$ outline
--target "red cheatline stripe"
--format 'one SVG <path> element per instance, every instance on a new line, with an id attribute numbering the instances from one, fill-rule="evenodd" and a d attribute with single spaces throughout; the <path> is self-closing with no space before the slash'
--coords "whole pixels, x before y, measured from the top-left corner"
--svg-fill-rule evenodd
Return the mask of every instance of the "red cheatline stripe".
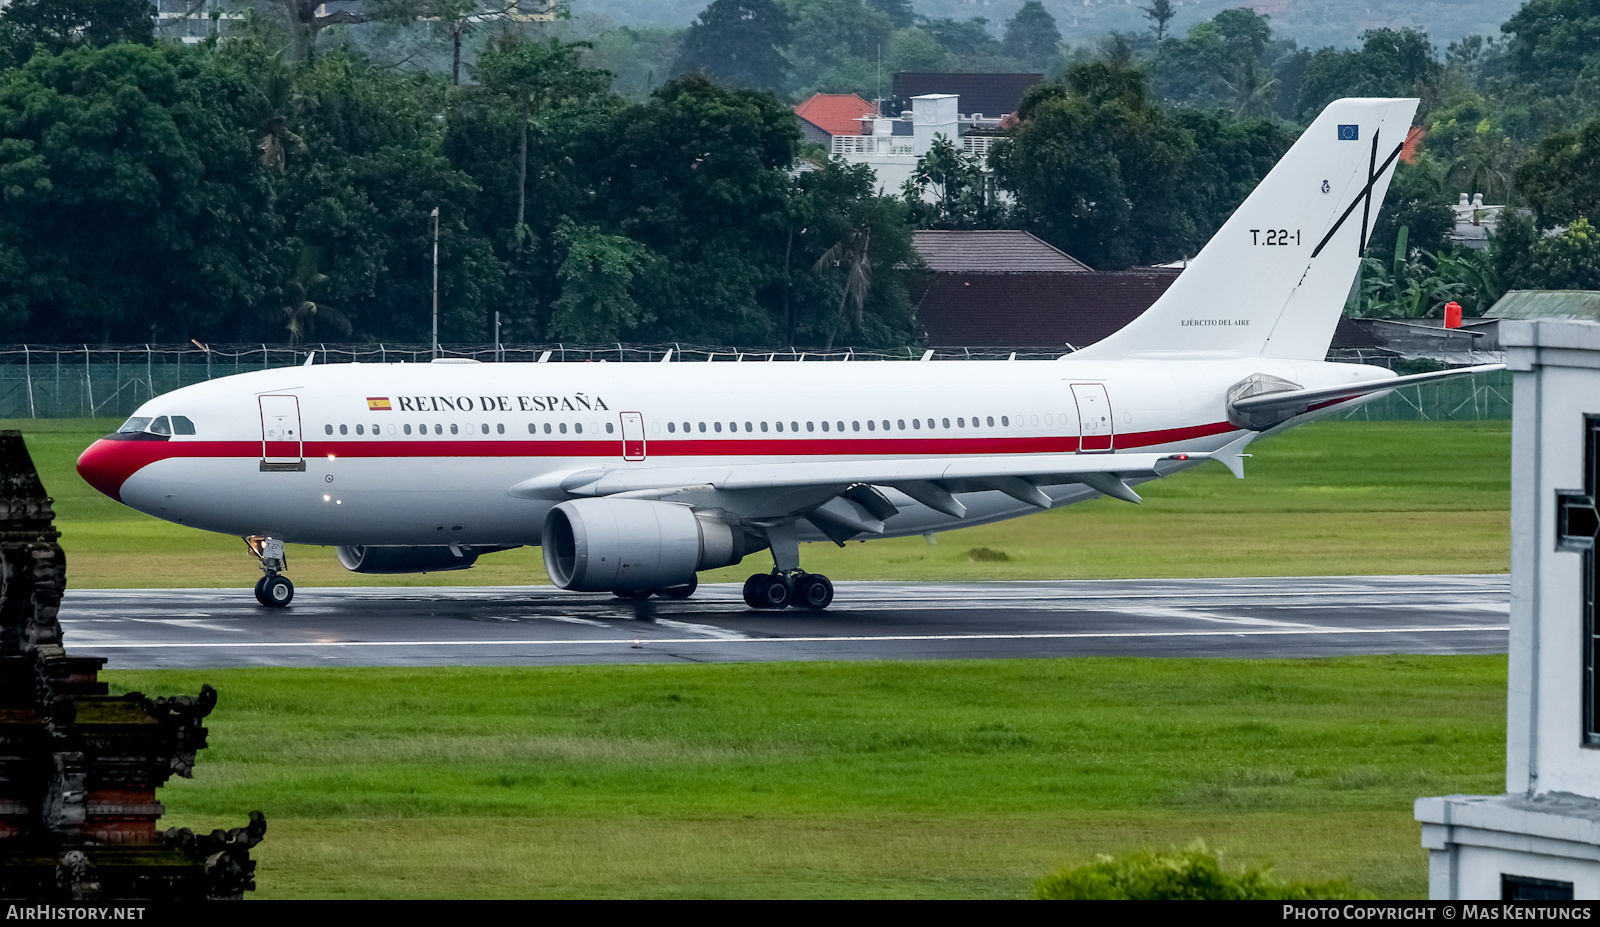
<path id="1" fill-rule="evenodd" d="M 792 438 L 774 435 L 766 438 L 652 438 L 646 443 L 651 457 L 768 456 L 843 456 L 858 455 L 961 456 L 997 454 L 1073 453 L 1079 442 L 1075 436 L 910 438 L 890 437 Z M 508 439 L 489 436 L 476 440 L 420 438 L 409 440 L 308 440 L 303 444 L 305 457 L 333 456 L 347 458 L 508 457 L 603 457 L 620 455 L 621 439 L 583 440 Z M 170 457 L 260 457 L 262 445 L 259 441 L 173 441 L 169 442 L 114 442 L 120 456 L 144 461 L 139 466 Z M 1236 426 L 1221 422 L 1198 426 L 1116 435 L 1116 448 L 1120 450 L 1154 446 L 1231 432 Z"/>
<path id="2" fill-rule="evenodd" d="M 650 459 L 689 457 L 753 457 L 798 458 L 848 456 L 968 456 L 1014 454 L 1071 453 L 1078 449 L 1076 436 L 1010 437 L 850 437 L 832 438 L 744 437 L 717 439 L 656 438 L 647 443 Z M 440 440 L 424 437 L 408 440 L 358 440 L 306 441 L 303 446 L 306 458 L 329 456 L 364 459 L 489 458 L 602 458 L 621 456 L 621 439 L 585 440 L 527 440 L 485 436 L 477 440 Z M 258 441 L 146 441 L 102 440 L 85 451 L 79 462 L 79 473 L 99 490 L 117 499 L 124 480 L 150 464 L 167 458 L 261 458 L 263 444 Z M 1228 422 L 1116 435 L 1117 450 L 1157 446 L 1236 431 Z"/>

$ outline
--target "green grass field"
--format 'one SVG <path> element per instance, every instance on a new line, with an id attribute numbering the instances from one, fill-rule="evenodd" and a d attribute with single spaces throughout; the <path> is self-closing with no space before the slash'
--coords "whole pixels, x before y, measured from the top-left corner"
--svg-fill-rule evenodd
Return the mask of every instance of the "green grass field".
<path id="1" fill-rule="evenodd" d="M 1495 657 L 1380 657 L 1330 660 L 1102 659 L 563 667 L 483 669 L 356 669 L 115 672 L 113 683 L 153 693 L 192 691 L 208 680 L 222 692 L 195 775 L 163 789 L 167 826 L 240 826 L 249 809 L 265 810 L 270 828 L 256 854 L 260 897 L 1025 897 L 1034 879 L 1058 866 L 1140 847 L 1164 848 L 1203 839 L 1236 863 L 1274 862 L 1286 879 L 1348 878 L 1383 897 L 1424 897 L 1427 864 L 1410 808 L 1416 796 L 1502 790 L 1506 660 Z"/>
<path id="2" fill-rule="evenodd" d="M 1246 480 L 1238 481 L 1217 464 L 1141 486 L 1142 506 L 1103 499 L 998 524 L 939 534 L 935 546 L 920 538 L 802 547 L 804 566 L 837 579 L 941 579 L 946 580 L 1504 572 L 1509 562 L 1509 422 L 1322 422 L 1252 445 Z M 81 481 L 72 464 L 85 446 L 117 425 L 111 420 L 12 420 L 0 427 L 22 429 L 49 491 L 54 494 L 73 587 L 250 586 L 260 573 L 240 541 L 162 522 L 107 499 Z M 547 582 L 537 548 L 487 555 L 471 571 L 403 577 L 363 576 L 344 572 L 331 549 L 290 547 L 291 578 L 301 586 L 350 585 L 522 584 Z M 771 564 L 764 552 L 738 566 L 702 575 L 702 581 L 736 581 Z"/>

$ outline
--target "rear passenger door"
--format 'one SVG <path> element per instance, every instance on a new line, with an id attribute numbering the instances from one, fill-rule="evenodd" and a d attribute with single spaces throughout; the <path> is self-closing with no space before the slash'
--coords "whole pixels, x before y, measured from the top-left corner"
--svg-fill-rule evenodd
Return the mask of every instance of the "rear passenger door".
<path id="1" fill-rule="evenodd" d="M 1108 452 L 1113 450 L 1114 434 L 1112 412 L 1105 384 L 1071 384 L 1072 391 L 1079 415 L 1079 452 Z"/>

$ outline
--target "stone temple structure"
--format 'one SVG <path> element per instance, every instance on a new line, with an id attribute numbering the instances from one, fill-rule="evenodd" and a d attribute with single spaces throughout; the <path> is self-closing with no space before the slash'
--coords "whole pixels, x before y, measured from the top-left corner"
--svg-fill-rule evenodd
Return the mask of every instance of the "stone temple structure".
<path id="1" fill-rule="evenodd" d="M 0 898 L 50 901 L 238 899 L 255 887 L 250 849 L 262 839 L 266 821 L 253 811 L 246 827 L 199 836 L 185 829 L 157 829 L 164 808 L 155 794 L 171 775 L 191 776 L 198 750 L 207 744 L 203 720 L 216 704 L 216 691 L 205 685 L 198 696 L 150 699 L 136 692 L 114 697 L 97 677 L 105 659 L 67 655 L 57 614 L 64 588 L 65 565 L 52 508 L 19 432 L 0 432 Z"/>

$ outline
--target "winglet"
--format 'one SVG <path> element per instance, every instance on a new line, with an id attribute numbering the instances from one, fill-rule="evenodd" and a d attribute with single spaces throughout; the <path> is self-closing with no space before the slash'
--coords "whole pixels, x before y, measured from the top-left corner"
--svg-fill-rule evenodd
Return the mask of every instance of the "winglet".
<path id="1" fill-rule="evenodd" d="M 1244 468 L 1243 459 L 1251 455 L 1243 453 L 1244 448 L 1260 434 L 1254 431 L 1248 431 L 1242 436 L 1209 455 L 1214 459 L 1221 463 L 1238 479 L 1244 479 Z"/>

